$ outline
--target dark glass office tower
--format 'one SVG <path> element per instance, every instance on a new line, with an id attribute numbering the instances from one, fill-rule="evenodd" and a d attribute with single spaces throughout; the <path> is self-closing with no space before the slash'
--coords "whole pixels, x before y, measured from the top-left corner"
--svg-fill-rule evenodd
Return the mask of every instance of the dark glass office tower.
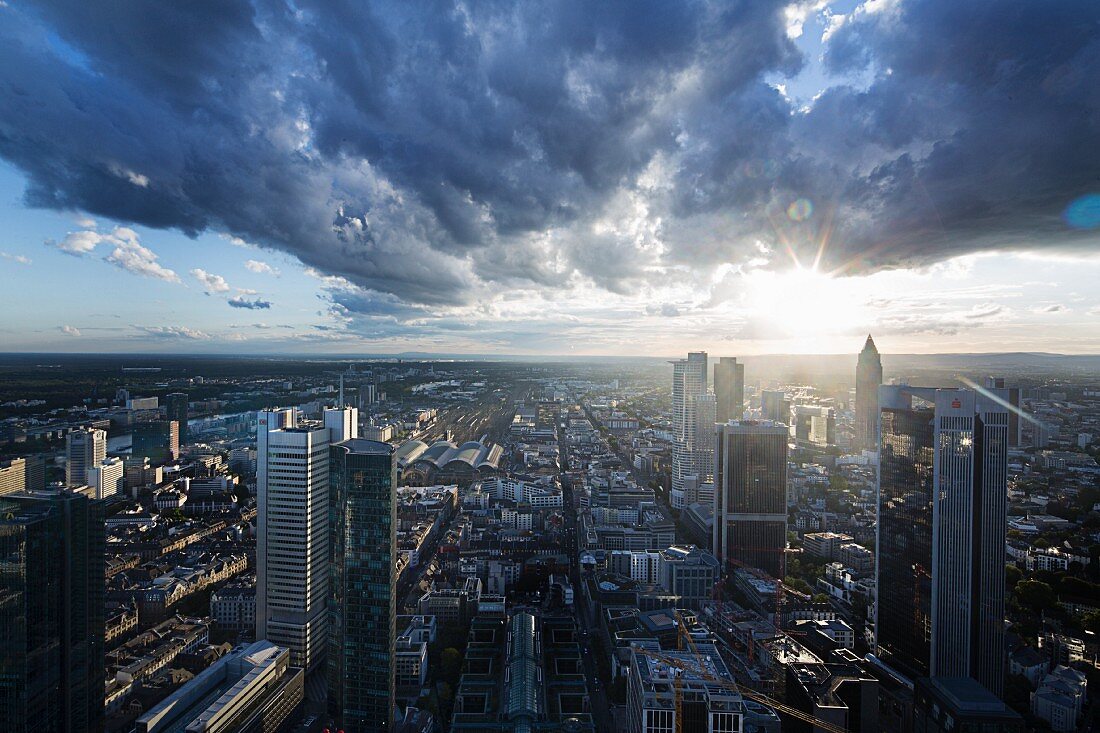
<path id="1" fill-rule="evenodd" d="M 18 494 L 0 497 L 0 553 L 3 571 L 0 575 L 0 731 L 21 733 L 37 732 L 78 733 L 104 730 L 104 517 L 102 504 L 79 494 L 64 491 L 45 496 Z"/>
<path id="2" fill-rule="evenodd" d="M 164 398 L 165 413 L 167 420 L 176 421 L 178 425 L 178 440 L 180 445 L 186 445 L 188 441 L 188 395 L 185 393 L 169 393 Z"/>
<path id="3" fill-rule="evenodd" d="M 881 409 L 876 638 L 878 653 L 885 662 L 910 677 L 972 678 L 998 696 L 1004 685 L 1004 628 L 1008 413 L 1001 393 L 886 385 L 878 390 Z"/>
<path id="4" fill-rule="evenodd" d="M 396 530 L 395 473 L 392 447 L 386 443 L 355 438 L 330 446 L 330 573 L 328 675 L 329 710 L 338 728 L 350 733 L 368 733 L 391 730 L 395 698 L 394 671 L 396 577 L 395 572 Z"/>
<path id="5" fill-rule="evenodd" d="M 716 401 L 716 422 L 725 423 L 732 419 L 737 421 L 742 418 L 744 410 L 744 364 L 738 363 L 736 357 L 720 357 L 718 362 L 714 366 L 713 384 Z"/>
<path id="6" fill-rule="evenodd" d="M 783 578 L 787 524 L 786 487 L 787 479 L 788 427 L 769 421 L 740 421 L 718 426 L 715 479 L 714 549 L 716 555 L 728 569 L 744 566 L 760 569 L 777 578 Z"/>
<path id="7" fill-rule="evenodd" d="M 148 458 L 155 466 L 177 460 L 179 456 L 179 424 L 174 420 L 156 420 L 152 421 L 135 423 L 132 428 L 132 458 Z"/>
<path id="8" fill-rule="evenodd" d="M 891 665 L 912 678 L 928 676 L 931 625 L 933 484 L 934 444 L 933 409 L 897 409 L 884 407 L 881 412 L 880 478 L 878 504 L 877 570 L 878 574 L 878 620 L 876 638 L 880 656 Z"/>

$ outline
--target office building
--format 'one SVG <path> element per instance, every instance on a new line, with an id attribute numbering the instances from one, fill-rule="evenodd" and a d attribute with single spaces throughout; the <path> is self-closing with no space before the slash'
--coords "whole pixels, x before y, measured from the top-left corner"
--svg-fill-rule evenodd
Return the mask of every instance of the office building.
<path id="1" fill-rule="evenodd" d="M 692 545 L 673 545 L 658 553 L 657 582 L 665 589 L 680 598 L 680 605 L 695 608 L 703 601 L 713 598 L 715 585 L 720 575 L 720 564 L 713 555 Z"/>
<path id="2" fill-rule="evenodd" d="M 136 458 L 146 458 L 155 464 L 164 464 L 176 461 L 180 456 L 179 423 L 174 420 L 154 420 L 135 423 L 132 428 L 132 444 L 131 457 Z"/>
<path id="3" fill-rule="evenodd" d="M 396 475 L 393 446 L 382 442 L 354 438 L 333 444 L 329 450 L 331 534 L 328 664 L 328 689 L 329 711 L 337 727 L 349 733 L 363 733 L 391 730 L 395 700 L 396 572 Z"/>
<path id="4" fill-rule="evenodd" d="M 116 457 L 106 459 L 98 464 L 88 468 L 86 483 L 95 499 L 103 499 L 124 494 L 124 485 L 125 465 L 121 458 Z"/>
<path id="5" fill-rule="evenodd" d="M 0 597 L 4 598 L 0 621 L 4 632 L 0 652 L 0 731 L 53 731 L 71 733 L 103 730 L 104 721 L 105 542 L 103 505 L 75 492 L 63 491 L 45 494 L 14 494 L 0 497 L 0 556 L 5 557 L 4 572 L 0 576 Z"/>
<path id="6" fill-rule="evenodd" d="M 995 695 L 1002 694 L 1004 674 L 1004 623 L 1008 413 L 993 397 L 966 390 L 881 386 L 880 390 L 880 472 L 878 485 L 877 606 L 875 635 L 879 659 L 911 680 L 918 677 L 973 678 Z"/>
<path id="7" fill-rule="evenodd" d="M 743 417 L 744 405 L 744 373 L 745 367 L 743 363 L 738 363 L 736 357 L 720 357 L 718 362 L 714 366 L 714 392 L 716 399 L 716 422 L 725 423 L 731 420 L 739 420 Z"/>
<path id="8" fill-rule="evenodd" d="M 746 707 L 732 675 L 713 643 L 700 641 L 696 645 L 697 652 L 690 650 L 662 650 L 656 641 L 632 643 L 626 707 L 627 729 L 631 733 L 669 733 L 673 731 L 739 732 L 745 729 Z M 773 730 L 780 730 L 777 719 Z M 678 695 L 680 704 L 675 703 Z"/>
<path id="9" fill-rule="evenodd" d="M 133 398 L 127 397 L 126 402 L 127 409 L 134 411 L 157 410 L 159 407 L 159 399 L 156 397 L 141 397 Z"/>
<path id="10" fill-rule="evenodd" d="M 5 495 L 26 490 L 26 460 L 22 458 L 17 458 L 0 463 L 0 495 Z"/>
<path id="11" fill-rule="evenodd" d="M 135 733 L 275 733 L 286 729 L 286 724 L 303 700 L 304 678 L 303 671 L 290 665 L 290 651 L 265 640 L 261 640 L 230 652 L 193 678 L 139 718 L 136 723 Z"/>
<path id="12" fill-rule="evenodd" d="M 733 421 L 718 426 L 716 462 L 714 531 L 713 546 L 717 557 L 728 569 L 745 566 L 762 570 L 776 578 L 783 578 L 787 523 L 786 489 L 787 477 L 788 427 L 771 421 Z"/>
<path id="13" fill-rule="evenodd" d="M 856 390 L 854 415 L 855 441 L 854 447 L 858 450 L 878 450 L 877 430 L 879 414 L 878 399 L 878 390 L 882 382 L 883 371 L 880 356 L 871 336 L 869 334 L 864 346 L 858 357 L 856 376 Z"/>
<path id="14" fill-rule="evenodd" d="M 187 445 L 189 441 L 188 424 L 188 395 L 185 393 L 170 393 L 164 397 L 164 408 L 166 419 L 178 422 L 179 445 Z"/>
<path id="15" fill-rule="evenodd" d="M 760 394 L 761 398 L 761 412 L 763 419 L 768 420 L 784 425 L 789 425 L 791 420 L 791 409 L 792 403 L 785 392 L 778 390 L 762 390 Z"/>
<path id="16" fill-rule="evenodd" d="M 700 398 L 707 402 L 707 352 L 691 352 L 686 359 L 673 361 L 672 415 L 673 441 L 672 472 L 670 502 L 673 508 L 681 509 L 686 506 L 684 486 L 686 476 L 699 476 L 701 462 L 705 463 L 705 457 L 713 452 L 712 444 L 704 445 L 699 442 L 697 433 L 699 426 L 697 402 Z M 712 399 L 703 408 L 712 409 L 716 406 Z"/>
<path id="17" fill-rule="evenodd" d="M 789 705 L 820 720 L 845 730 L 871 733 L 885 729 L 879 727 L 879 685 L 877 680 L 865 672 L 858 663 L 793 662 L 785 665 L 786 700 Z M 818 729 L 812 724 L 792 716 L 783 720 L 783 733 L 811 733 Z"/>
<path id="18" fill-rule="evenodd" d="M 99 429 L 87 429 L 83 428 L 70 432 L 66 437 L 66 485 L 71 488 L 86 485 L 88 468 L 99 464 L 106 459 L 107 443 L 106 431 Z"/>
<path id="19" fill-rule="evenodd" d="M 324 424 L 344 424 L 342 419 L 325 414 L 325 423 L 299 421 L 295 409 L 260 411 L 257 420 L 257 560 L 256 639 L 265 639 L 290 650 L 292 665 L 310 672 L 320 666 L 326 647 L 326 604 L 328 595 L 329 525 L 329 447 L 334 437 L 342 441 L 346 436 Z"/>
<path id="20" fill-rule="evenodd" d="M 916 679 L 914 691 L 913 733 L 1023 733 L 1025 728 L 1023 719 L 988 690 L 972 678 L 966 677 L 940 678 L 940 677 Z"/>

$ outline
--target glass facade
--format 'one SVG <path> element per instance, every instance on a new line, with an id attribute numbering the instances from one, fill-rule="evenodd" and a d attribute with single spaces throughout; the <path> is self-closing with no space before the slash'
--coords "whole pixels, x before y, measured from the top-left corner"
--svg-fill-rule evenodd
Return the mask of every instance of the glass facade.
<path id="1" fill-rule="evenodd" d="M 395 467 L 391 445 L 363 439 L 350 439 L 330 447 L 330 526 L 331 532 L 329 620 L 329 710 L 338 727 L 349 733 L 362 733 L 391 730 L 394 705 L 394 658 L 396 611 L 395 605 L 396 585 L 395 562 L 396 536 Z"/>
<path id="2" fill-rule="evenodd" d="M 64 491 L 48 498 L 17 495 L 0 498 L 0 615 L 0 731 L 44 731 L 68 733 L 103 730 L 104 610 L 104 516 L 102 503 Z"/>
<path id="3" fill-rule="evenodd" d="M 784 556 L 787 525 L 787 477 L 788 429 L 785 425 L 769 422 L 741 421 L 718 426 L 715 498 L 716 555 L 727 566 L 746 566 L 762 570 L 773 577 L 782 578 L 785 570 Z"/>
<path id="4" fill-rule="evenodd" d="M 881 433 L 878 550 L 878 590 L 876 636 L 879 653 L 888 664 L 913 677 L 928 676 L 932 625 L 932 547 L 934 448 L 934 415 L 932 410 L 883 409 L 881 413 Z"/>

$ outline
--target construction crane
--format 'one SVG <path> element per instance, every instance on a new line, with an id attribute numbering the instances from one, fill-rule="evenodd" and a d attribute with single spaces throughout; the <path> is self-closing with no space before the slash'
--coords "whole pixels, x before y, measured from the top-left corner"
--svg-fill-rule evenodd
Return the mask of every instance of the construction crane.
<path id="1" fill-rule="evenodd" d="M 639 647 L 633 647 L 636 652 L 677 669 L 682 673 L 686 672 L 699 674 L 705 679 L 738 693 L 742 698 L 754 701 L 782 713 L 806 722 L 827 733 L 848 733 L 847 729 L 817 718 L 803 711 L 780 702 L 762 693 L 742 689 L 733 682 L 717 678 L 710 673 L 701 658 L 697 659 L 698 669 L 693 668 L 680 660 Z M 681 675 L 675 675 L 674 682 L 675 729 L 677 733 L 682 733 L 682 684 Z"/>

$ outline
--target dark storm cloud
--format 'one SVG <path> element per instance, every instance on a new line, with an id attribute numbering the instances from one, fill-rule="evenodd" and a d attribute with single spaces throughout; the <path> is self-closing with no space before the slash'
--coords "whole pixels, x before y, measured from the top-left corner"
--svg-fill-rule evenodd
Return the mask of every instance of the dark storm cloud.
<path id="1" fill-rule="evenodd" d="M 683 268 L 698 271 L 759 256 L 758 244 L 811 261 L 826 230 L 832 233 L 824 262 L 854 272 L 924 263 L 988 247 L 1080 244 L 1089 233 L 1068 229 L 1059 215 L 1075 197 L 1100 189 L 1100 4 L 1087 0 L 1053 3 L 934 0 L 876 4 L 880 12 L 855 11 L 827 44 L 826 62 L 833 73 L 872 80 L 835 86 L 801 112 L 765 81 L 796 73 L 804 61 L 786 35 L 782 2 L 445 3 L 280 2 L 276 0 L 151 3 L 132 1 L 104 5 L 58 1 L 0 7 L 0 155 L 27 173 L 29 205 L 76 210 L 193 234 L 212 229 L 293 254 L 321 272 L 343 276 L 372 295 L 339 294 L 341 307 L 379 317 L 416 318 L 416 308 L 467 305 L 495 287 L 546 287 L 583 279 L 619 294 Z"/>

